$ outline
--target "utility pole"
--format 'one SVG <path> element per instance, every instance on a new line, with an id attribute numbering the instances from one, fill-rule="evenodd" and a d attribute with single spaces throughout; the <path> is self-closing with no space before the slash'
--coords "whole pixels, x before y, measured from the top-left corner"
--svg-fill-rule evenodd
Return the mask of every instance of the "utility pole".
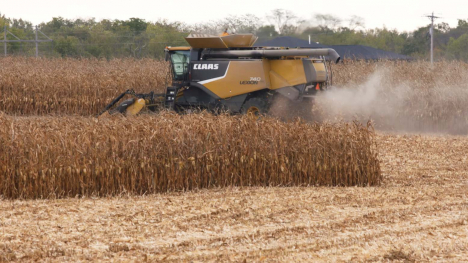
<path id="1" fill-rule="evenodd" d="M 36 47 L 35 54 L 36 59 L 38 56 L 38 33 L 37 24 L 35 27 L 35 49 Z"/>
<path id="2" fill-rule="evenodd" d="M 431 66 L 433 63 L 433 46 L 434 24 L 435 19 L 439 18 L 441 17 L 438 17 L 434 16 L 434 12 L 432 12 L 432 14 L 426 17 L 430 18 L 431 22 L 430 32 L 431 40 L 430 54 L 431 60 Z"/>

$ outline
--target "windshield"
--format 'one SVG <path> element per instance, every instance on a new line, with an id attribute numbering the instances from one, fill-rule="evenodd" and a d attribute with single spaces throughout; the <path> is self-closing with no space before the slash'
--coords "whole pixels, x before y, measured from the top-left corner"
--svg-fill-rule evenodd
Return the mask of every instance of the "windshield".
<path id="1" fill-rule="evenodd" d="M 189 61 L 190 51 L 175 51 L 171 52 L 171 59 L 173 67 L 174 73 L 174 79 L 179 80 L 183 80 L 186 73 L 187 73 Z"/>

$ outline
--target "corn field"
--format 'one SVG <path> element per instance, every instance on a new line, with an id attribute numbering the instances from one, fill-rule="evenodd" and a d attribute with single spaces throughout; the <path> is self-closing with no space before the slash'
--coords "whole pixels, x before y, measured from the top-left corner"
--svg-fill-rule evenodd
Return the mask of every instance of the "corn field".
<path id="1" fill-rule="evenodd" d="M 376 121 L 377 127 L 388 129 L 400 129 L 437 131 L 450 129 L 458 133 L 468 132 L 468 64 L 461 62 L 437 62 L 433 68 L 428 62 L 384 61 L 376 62 L 354 61 L 346 61 L 333 67 L 333 86 L 353 92 L 342 99 L 358 94 L 358 98 L 348 99 L 347 103 L 352 100 L 358 101 L 343 108 L 343 101 L 332 102 L 340 95 L 332 92 L 329 99 L 324 99 L 323 110 L 333 115 L 324 117 L 328 120 L 344 113 L 344 120 L 360 119 L 364 123 L 371 119 Z M 168 63 L 152 60 L 117 59 L 108 61 L 92 59 L 50 59 L 14 58 L 0 58 L 0 111 L 10 115 L 70 115 L 91 116 L 96 114 L 101 110 L 115 97 L 124 91 L 131 88 L 138 92 L 163 92 L 168 74 Z M 362 103 L 358 99 L 366 97 L 370 90 L 376 94 L 373 101 Z M 355 91 L 363 88 L 367 89 L 364 94 Z M 382 110 L 382 105 L 387 108 Z"/>
<path id="2" fill-rule="evenodd" d="M 138 60 L 130 59 L 116 59 L 108 61 L 93 59 L 38 59 L 14 57 L 0 58 L 0 111 L 14 115 L 80 115 L 87 116 L 96 114 L 101 110 L 115 97 L 127 89 L 134 89 L 138 92 L 163 92 L 168 71 L 168 64 L 162 61 L 147 59 Z"/>
<path id="3" fill-rule="evenodd" d="M 305 122 L 297 118 L 276 119 L 271 117 L 252 118 L 247 116 L 201 113 L 180 115 L 168 112 L 127 117 L 116 115 L 93 117 L 114 97 L 130 87 L 143 92 L 164 90 L 167 63 L 149 60 L 46 60 L 7 58 L 0 61 L 0 261 L 211 261 L 389 261 L 462 261 L 467 258 L 466 182 L 468 178 L 467 136 L 419 134 L 420 130 L 468 133 L 468 65 L 460 62 L 437 62 L 433 68 L 426 62 L 345 62 L 334 67 L 334 86 L 317 97 L 314 104 L 304 110 L 320 123 Z M 68 198 L 64 200 L 7 200 L 76 197 L 117 197 L 110 198 Z M 294 186 L 379 186 L 383 187 L 298 187 Z M 391 133 L 374 132 L 374 128 L 398 131 Z M 418 134 L 406 134 L 404 130 L 416 130 Z"/>
<path id="4" fill-rule="evenodd" d="M 79 116 L 13 117 L 4 115 L 0 116 L 0 195 L 6 198 L 44 198 L 73 196 L 107 196 L 125 193 L 144 194 L 205 188 L 243 186 L 363 186 L 379 185 L 382 179 L 372 128 L 355 123 L 329 124 L 310 124 L 299 121 L 286 123 L 275 119 L 265 118 L 257 120 L 244 116 L 215 116 L 208 114 L 179 115 L 168 113 L 152 116 L 141 116 L 133 118 L 115 117 L 100 119 Z"/>
<path id="5" fill-rule="evenodd" d="M 386 69 L 385 73 L 384 80 L 396 86 L 409 85 L 414 88 L 421 89 L 434 88 L 441 85 L 452 86 L 464 85 L 467 78 L 466 74 L 468 71 L 468 63 L 457 61 L 443 61 L 435 62 L 433 67 L 428 61 L 364 61 L 344 60 L 343 63 L 333 65 L 333 84 L 340 87 L 357 86 L 367 81 L 370 75 L 379 69 Z"/>
<path id="6" fill-rule="evenodd" d="M 168 74 L 168 64 L 163 61 L 123 59 L 104 61 L 92 59 L 54 59 L 2 58 L 0 70 L 0 138 L 0 196 L 7 198 L 52 198 L 74 196 L 108 196 L 126 193 L 135 194 L 145 194 L 206 188 L 234 186 L 356 186 L 379 185 L 382 179 L 372 127 L 356 123 L 314 124 L 299 121 L 283 122 L 270 118 L 255 120 L 246 117 L 225 115 L 215 116 L 206 113 L 181 116 L 167 113 L 127 118 L 120 116 L 98 119 L 92 117 L 105 107 L 115 96 L 130 88 L 140 92 L 163 92 Z"/>

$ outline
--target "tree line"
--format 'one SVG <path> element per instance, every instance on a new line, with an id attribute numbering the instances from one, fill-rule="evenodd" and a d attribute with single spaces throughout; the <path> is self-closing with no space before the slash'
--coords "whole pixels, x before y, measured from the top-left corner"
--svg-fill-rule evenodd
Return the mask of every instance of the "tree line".
<path id="1" fill-rule="evenodd" d="M 424 59 L 429 58 L 429 48 L 430 42 L 429 25 L 418 28 L 411 32 L 402 32 L 392 29 L 383 28 L 367 29 L 362 18 L 355 16 L 345 19 L 327 14 L 316 14 L 312 20 L 304 20 L 287 10 L 275 9 L 263 18 L 250 14 L 237 16 L 231 15 L 219 20 L 195 24 L 188 24 L 176 21 L 160 20 L 153 22 L 138 18 L 132 18 L 125 20 L 66 19 L 61 17 L 54 17 L 50 21 L 39 24 L 38 29 L 54 41 L 40 44 L 41 53 L 48 56 L 65 57 L 95 57 L 99 58 L 130 57 L 140 58 L 144 57 L 161 58 L 164 54 L 164 47 L 169 46 L 187 45 L 184 39 L 191 32 L 211 34 L 219 34 L 227 29 L 231 33 L 253 33 L 259 37 L 258 43 L 280 36 L 291 36 L 303 39 L 311 39 L 315 42 L 326 45 L 363 45 L 411 56 L 415 58 Z M 457 27 L 451 27 L 446 23 L 440 23 L 435 26 L 434 37 L 435 59 L 454 59 L 468 61 L 468 20 L 459 19 Z M 31 22 L 21 19 L 12 19 L 0 14 L 0 31 L 5 25 L 8 31 L 19 38 L 32 40 L 35 36 L 34 28 Z M 30 55 L 34 54 L 34 43 L 17 43 L 8 43 L 8 54 Z M 7 38 L 13 40 L 14 36 L 8 33 Z"/>

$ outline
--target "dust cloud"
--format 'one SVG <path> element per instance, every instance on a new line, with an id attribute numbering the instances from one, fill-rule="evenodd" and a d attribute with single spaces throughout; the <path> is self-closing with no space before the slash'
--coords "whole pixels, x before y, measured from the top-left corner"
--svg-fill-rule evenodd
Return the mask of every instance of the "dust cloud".
<path id="1" fill-rule="evenodd" d="M 422 81 L 416 77 L 406 82 L 402 79 L 396 73 L 384 68 L 380 68 L 369 74 L 367 80 L 360 84 L 352 84 L 331 87 L 317 95 L 313 102 L 292 103 L 285 98 L 277 98 L 273 103 L 270 109 L 271 114 L 282 119 L 290 119 L 298 117 L 308 121 L 325 122 L 358 121 L 364 124 L 371 120 L 377 130 L 397 132 L 459 134 L 468 134 L 468 82 L 461 81 L 451 86 L 442 82 L 440 83 Z"/>
<path id="2" fill-rule="evenodd" d="M 410 81 L 407 83 L 399 81 L 395 83 L 395 76 L 386 77 L 393 74 L 387 70 L 379 69 L 370 75 L 366 81 L 360 85 L 337 87 L 332 87 L 318 95 L 313 106 L 312 115 L 315 120 L 322 121 L 351 121 L 356 120 L 362 122 L 373 121 L 376 128 L 382 130 L 400 132 L 444 133 L 457 134 L 468 134 L 468 86 L 462 85 L 448 87 L 442 83 L 438 83 L 430 87 L 423 87 L 416 85 Z"/>

